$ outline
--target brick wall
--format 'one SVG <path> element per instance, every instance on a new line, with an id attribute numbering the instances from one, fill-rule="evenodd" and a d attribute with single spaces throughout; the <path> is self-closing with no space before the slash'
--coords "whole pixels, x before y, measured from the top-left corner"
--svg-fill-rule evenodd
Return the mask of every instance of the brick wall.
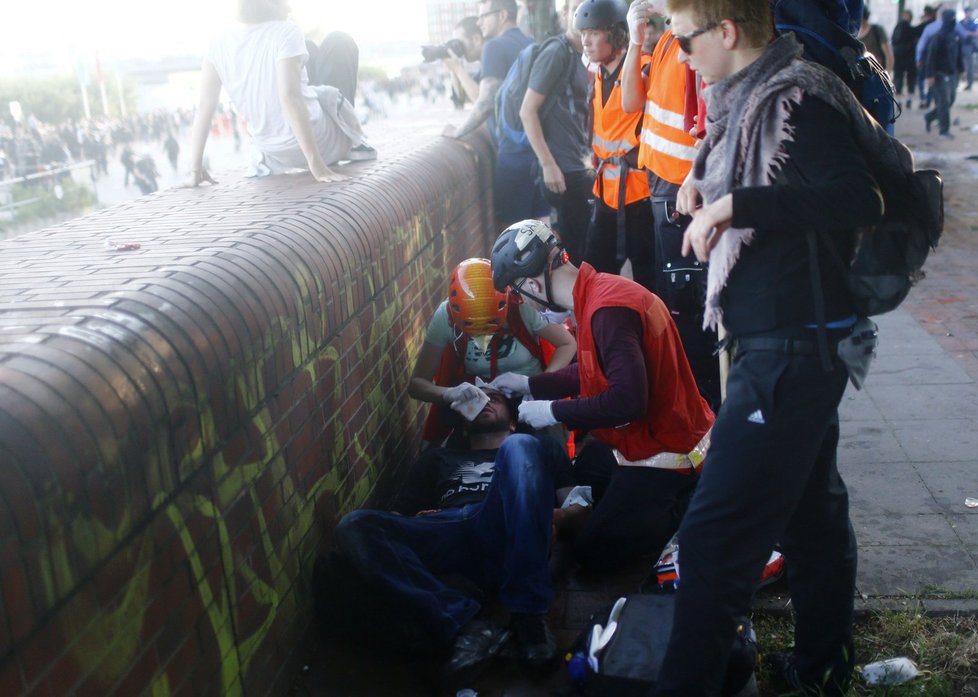
<path id="1" fill-rule="evenodd" d="M 244 180 L 211 188 L 168 191 L 0 245 L 0 695 L 282 695 L 289 687 L 309 618 L 311 564 L 340 515 L 371 500 L 379 504 L 416 448 L 423 409 L 405 395 L 407 378 L 431 311 L 444 296 L 449 270 L 462 258 L 487 254 L 491 236 L 489 144 L 478 138 L 467 144 L 442 140 L 403 157 L 376 163 L 350 181 L 324 187 L 307 176 Z M 107 240 L 140 242 L 136 251 L 112 251 Z"/>

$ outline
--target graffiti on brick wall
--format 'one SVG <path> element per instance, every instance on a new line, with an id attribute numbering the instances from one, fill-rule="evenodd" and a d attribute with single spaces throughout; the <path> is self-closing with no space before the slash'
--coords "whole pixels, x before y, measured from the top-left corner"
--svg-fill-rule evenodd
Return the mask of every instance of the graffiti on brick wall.
<path id="1" fill-rule="evenodd" d="M 193 414 L 186 441 L 149 450 L 144 464 L 155 517 L 140 535 L 126 510 L 112 520 L 82 512 L 67 531 L 53 518 L 49 523 L 53 541 L 42 564 L 49 607 L 77 584 L 70 555 L 81 552 L 91 562 L 107 559 L 130 572 L 110 598 L 80 596 L 66 606 L 57 619 L 81 677 L 109 689 L 152 655 L 144 688 L 156 697 L 173 694 L 205 657 L 213 657 L 220 672 L 201 677 L 214 682 L 213 691 L 226 695 L 244 695 L 250 670 L 266 652 L 270 634 L 278 641 L 296 627 L 276 627 L 276 621 L 293 622 L 306 597 L 304 573 L 308 573 L 321 534 L 315 527 L 324 515 L 336 516 L 366 503 L 385 468 L 405 454 L 392 449 L 390 436 L 416 428 L 421 405 L 403 398 L 410 369 L 421 343 L 430 303 L 416 300 L 440 297 L 451 246 L 440 241 L 389 275 L 391 286 L 379 289 L 356 327 L 344 326 L 325 343 L 327 317 L 315 316 L 300 325 L 294 317 L 281 317 L 235 364 L 224 395 L 242 422 L 241 434 L 226 434 L 204 390 L 194 385 L 177 386 L 174 411 Z M 145 646 L 162 640 L 161 625 L 197 637 L 193 647 L 180 635 L 148 653 Z M 263 376 L 282 377 L 281 365 L 288 366 L 288 380 L 276 385 Z M 295 307 L 317 306 L 299 293 Z M 316 288 L 308 279 L 298 279 L 297 288 Z M 420 227 L 399 234 L 419 238 Z"/>

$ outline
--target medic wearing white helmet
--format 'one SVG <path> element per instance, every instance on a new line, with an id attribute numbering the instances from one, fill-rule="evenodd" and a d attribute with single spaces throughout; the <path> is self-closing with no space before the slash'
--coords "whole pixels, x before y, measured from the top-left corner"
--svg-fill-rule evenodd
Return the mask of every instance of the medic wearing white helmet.
<path id="1" fill-rule="evenodd" d="M 544 223 L 528 219 L 505 230 L 496 241 L 491 254 L 494 287 L 501 291 L 507 289 L 553 311 L 570 310 L 577 320 L 578 363 L 553 372 L 528 377 L 511 373 L 500 375 L 491 384 L 506 393 L 529 396 L 519 407 L 520 420 L 539 429 L 559 422 L 576 429 L 590 429 L 593 436 L 612 450 L 617 464 L 608 487 L 577 540 L 576 555 L 584 565 L 605 570 L 642 554 L 658 554 L 677 528 L 697 480 L 713 419 L 712 411 L 700 395 L 667 307 L 653 294 L 632 280 L 597 272 L 586 262 L 579 269 L 567 262 L 554 235 Z"/>

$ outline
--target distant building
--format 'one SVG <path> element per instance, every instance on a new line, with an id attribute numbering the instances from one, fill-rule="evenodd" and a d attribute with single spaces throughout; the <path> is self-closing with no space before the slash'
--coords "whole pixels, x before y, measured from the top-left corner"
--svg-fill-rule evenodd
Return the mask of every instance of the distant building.
<path id="1" fill-rule="evenodd" d="M 455 25 L 464 17 L 477 15 L 477 0 L 428 0 L 426 6 L 429 41 L 433 43 L 441 43 L 451 38 Z"/>

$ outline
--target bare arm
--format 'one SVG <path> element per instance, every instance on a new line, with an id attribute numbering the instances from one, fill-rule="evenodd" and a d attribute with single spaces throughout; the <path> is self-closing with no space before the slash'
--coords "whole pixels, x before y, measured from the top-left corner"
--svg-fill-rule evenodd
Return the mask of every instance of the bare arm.
<path id="1" fill-rule="evenodd" d="M 474 131 L 486 121 L 494 110 L 495 98 L 502 81 L 497 78 L 487 77 L 480 81 L 478 87 L 478 95 L 471 113 L 456 133 L 455 137 L 460 137 Z"/>
<path id="2" fill-rule="evenodd" d="M 894 72 L 895 60 L 890 41 L 886 39 L 882 44 L 883 51 L 886 59 L 888 72 L 892 74 Z"/>
<path id="3" fill-rule="evenodd" d="M 447 388 L 434 384 L 432 377 L 437 373 L 441 360 L 442 350 L 430 343 L 423 341 L 408 386 L 408 393 L 412 398 L 422 401 L 431 403 L 443 401 L 443 395 Z"/>
<path id="4" fill-rule="evenodd" d="M 209 61 L 205 60 L 202 65 L 198 104 L 195 115 L 192 130 L 191 157 L 191 177 L 190 186 L 197 186 L 204 181 L 216 183 L 203 167 L 203 156 L 211 125 L 218 102 L 222 85 L 221 81 L 214 67 Z"/>
<path id="5" fill-rule="evenodd" d="M 453 55 L 443 60 L 443 62 L 458 82 L 464 91 L 467 97 L 474 103 L 478 101 L 480 90 L 480 86 L 465 69 L 461 60 Z"/>
<path id="6" fill-rule="evenodd" d="M 541 166 L 543 173 L 544 183 L 547 189 L 555 193 L 562 193 L 567 190 L 564 176 L 550 150 L 545 139 L 539 115 L 539 111 L 548 97 L 530 88 L 527 88 L 520 110 L 520 117 L 525 132 L 532 148 Z"/>
<path id="7" fill-rule="evenodd" d="M 644 110 L 647 91 L 645 81 L 642 75 L 641 54 L 641 46 L 630 42 L 624 61 L 621 73 L 621 84 L 622 108 L 627 113 L 636 113 Z"/>
<path id="8" fill-rule="evenodd" d="M 563 324 L 548 324 L 539 331 L 539 335 L 551 343 L 556 349 L 545 372 L 551 372 L 561 369 L 569 364 L 576 353 L 577 346 L 574 338 Z"/>
<path id="9" fill-rule="evenodd" d="M 322 182 L 338 181 L 347 178 L 331 170 L 324 161 L 319 151 L 313 134 L 310 116 L 301 91 L 301 77 L 302 61 L 301 57 L 292 57 L 279 60 L 276 66 L 276 72 L 279 99 L 286 119 L 292 129 L 314 178 Z"/>

